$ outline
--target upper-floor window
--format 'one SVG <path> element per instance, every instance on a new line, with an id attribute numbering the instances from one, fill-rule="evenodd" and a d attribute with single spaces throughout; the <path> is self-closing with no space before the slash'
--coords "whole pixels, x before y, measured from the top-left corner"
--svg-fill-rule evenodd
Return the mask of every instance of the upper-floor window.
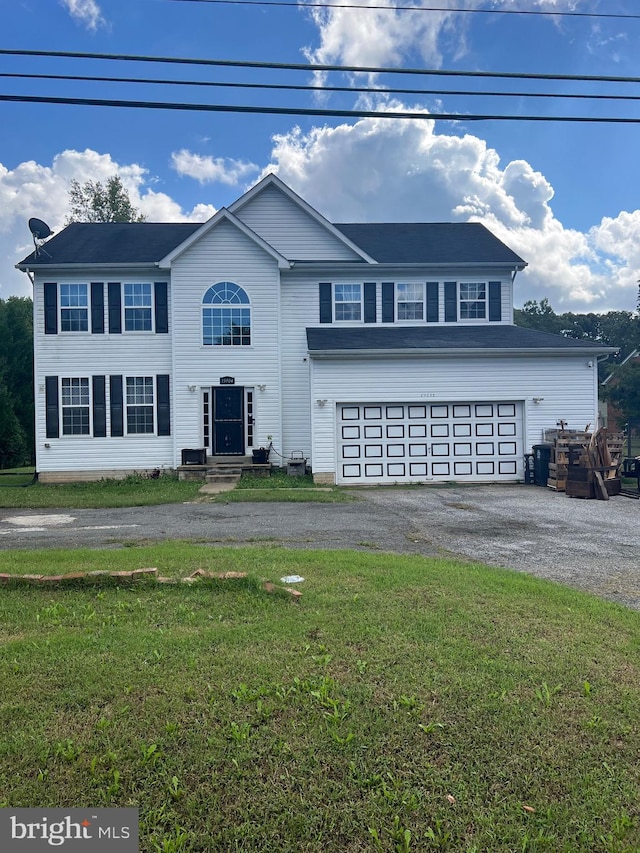
<path id="1" fill-rule="evenodd" d="M 405 320 L 423 320 L 425 315 L 424 310 L 424 286 L 419 283 L 399 283 L 395 285 L 396 305 L 396 316 L 398 321 Z"/>
<path id="2" fill-rule="evenodd" d="M 152 285 L 148 283 L 124 283 L 124 323 L 125 331 L 152 331 Z"/>
<path id="3" fill-rule="evenodd" d="M 251 316 L 250 301 L 246 292 L 238 285 L 231 282 L 219 282 L 208 289 L 203 298 L 202 318 L 203 324 L 203 344 L 207 346 L 249 346 L 251 342 Z"/>
<path id="4" fill-rule="evenodd" d="M 460 282 L 459 288 L 460 319 L 485 319 L 487 315 L 487 290 L 485 282 L 472 282 L 468 283 Z"/>
<path id="5" fill-rule="evenodd" d="M 334 315 L 336 321 L 361 321 L 362 317 L 362 289 L 360 284 L 334 284 Z"/>
<path id="6" fill-rule="evenodd" d="M 62 378 L 61 389 L 62 431 L 63 435 L 90 435 L 90 395 L 88 378 Z"/>
<path id="7" fill-rule="evenodd" d="M 67 332 L 88 331 L 88 289 L 87 284 L 60 284 L 60 331 Z"/>
<path id="8" fill-rule="evenodd" d="M 154 386 L 153 377 L 126 377 L 126 421 L 128 434 L 145 434 L 154 432 Z"/>

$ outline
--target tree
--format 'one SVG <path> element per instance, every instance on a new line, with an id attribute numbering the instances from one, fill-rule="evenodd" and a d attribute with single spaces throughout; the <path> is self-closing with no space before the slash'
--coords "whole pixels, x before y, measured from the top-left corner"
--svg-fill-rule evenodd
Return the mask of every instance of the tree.
<path id="1" fill-rule="evenodd" d="M 88 181 L 81 185 L 77 180 L 72 180 L 68 191 L 70 211 L 66 224 L 70 224 L 74 222 L 142 222 L 146 219 L 132 204 L 127 191 L 123 185 L 120 177 L 116 175 L 108 179 L 105 185 L 98 181 Z"/>
<path id="2" fill-rule="evenodd" d="M 34 457 L 34 404 L 33 381 L 33 337 L 32 322 L 33 306 L 31 298 L 13 296 L 0 302 L 0 465 L 19 465 Z"/>
<path id="3" fill-rule="evenodd" d="M 630 359 L 630 361 L 616 369 L 615 373 L 610 382 L 602 388 L 602 397 L 620 412 L 622 419 L 631 422 L 640 422 L 640 363 Z"/>
<path id="4" fill-rule="evenodd" d="M 562 334 L 562 326 L 560 318 L 551 307 L 547 298 L 543 298 L 539 303 L 534 300 L 529 300 L 525 302 L 522 309 L 514 309 L 514 321 L 516 325 L 527 328 L 558 334 Z"/>

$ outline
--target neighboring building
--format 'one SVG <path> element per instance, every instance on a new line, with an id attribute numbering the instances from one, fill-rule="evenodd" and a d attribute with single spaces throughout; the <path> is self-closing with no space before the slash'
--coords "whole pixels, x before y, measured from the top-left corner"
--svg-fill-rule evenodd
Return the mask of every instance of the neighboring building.
<path id="1" fill-rule="evenodd" d="M 205 448 L 208 456 L 243 455 L 272 441 L 277 461 L 298 453 L 307 458 L 317 481 L 343 484 L 448 481 L 514 482 L 524 479 L 524 454 L 561 420 L 578 430 L 597 420 L 597 358 L 611 348 L 513 326 L 513 279 L 526 263 L 479 223 L 331 224 L 272 174 L 227 208 L 220 209 L 206 224 L 72 224 L 16 266 L 34 278 L 36 457 L 40 478 L 49 481 L 124 475 L 132 471 L 178 468 L 184 449 Z"/>

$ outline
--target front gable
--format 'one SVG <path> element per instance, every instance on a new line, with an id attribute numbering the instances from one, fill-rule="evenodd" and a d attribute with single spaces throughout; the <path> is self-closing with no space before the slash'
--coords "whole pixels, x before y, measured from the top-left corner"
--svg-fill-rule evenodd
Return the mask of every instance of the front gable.
<path id="1" fill-rule="evenodd" d="M 214 229 L 219 228 L 222 223 L 227 223 L 234 229 L 241 233 L 263 251 L 274 259 L 280 268 L 288 268 L 290 264 L 287 259 L 263 238 L 225 208 L 221 208 L 216 214 L 176 247 L 167 255 L 159 261 L 158 266 L 162 268 L 170 268 L 176 261 L 180 259 L 196 245 L 208 237 Z"/>
<path id="2" fill-rule="evenodd" d="M 270 175 L 230 206 L 230 211 L 283 255 L 291 261 L 337 261 L 375 263 L 374 260 L 274 176 Z"/>

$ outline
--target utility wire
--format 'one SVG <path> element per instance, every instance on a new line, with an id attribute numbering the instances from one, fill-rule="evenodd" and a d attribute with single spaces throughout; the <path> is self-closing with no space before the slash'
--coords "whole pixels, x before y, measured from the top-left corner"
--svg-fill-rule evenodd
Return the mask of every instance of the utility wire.
<path id="1" fill-rule="evenodd" d="M 592 75 L 473 71 L 414 68 L 380 67 L 304 63 L 279 63 L 269 62 L 172 57 L 56 51 L 0 49 L 0 55 L 24 56 L 54 58 L 91 59 L 138 62 L 180 64 L 205 66 L 251 68 L 278 70 L 369 73 L 384 74 L 398 74 L 481 78 L 589 82 L 640 83 L 640 77 Z"/>
<path id="2" fill-rule="evenodd" d="M 329 8 L 395 11 L 459 13 L 497 15 L 512 15 L 550 17 L 603 19 L 640 20 L 640 14 L 622 13 L 604 13 L 569 11 L 551 11 L 535 10 L 450 8 L 426 6 L 411 6 L 346 3 L 316 2 L 304 0 L 297 2 L 293 0 L 171 0 L 171 2 L 189 2 L 197 5 L 201 4 L 258 6 Z"/>
<path id="3" fill-rule="evenodd" d="M 398 88 L 343 86 L 248 83 L 240 82 L 142 78 L 76 75 L 17 73 L 1 72 L 0 78 L 119 83 L 250 89 L 267 90 L 286 90 L 312 92 L 337 92 L 375 94 L 444 95 L 453 96 L 533 98 L 578 99 L 640 101 L 640 95 L 619 95 L 575 93 L 514 92 L 504 91 Z"/>
<path id="4" fill-rule="evenodd" d="M 265 114 L 361 118 L 365 117 L 395 119 L 434 120 L 459 121 L 463 122 L 476 121 L 517 121 L 550 122 L 612 123 L 627 123 L 640 124 L 640 117 L 611 117 L 510 115 L 385 111 L 356 109 L 352 110 L 240 105 L 228 105 L 142 101 L 129 101 L 110 99 L 76 98 L 0 94 L 0 101 L 13 102 L 56 104 L 146 109 L 209 112 L 246 113 L 256 113 Z"/>

